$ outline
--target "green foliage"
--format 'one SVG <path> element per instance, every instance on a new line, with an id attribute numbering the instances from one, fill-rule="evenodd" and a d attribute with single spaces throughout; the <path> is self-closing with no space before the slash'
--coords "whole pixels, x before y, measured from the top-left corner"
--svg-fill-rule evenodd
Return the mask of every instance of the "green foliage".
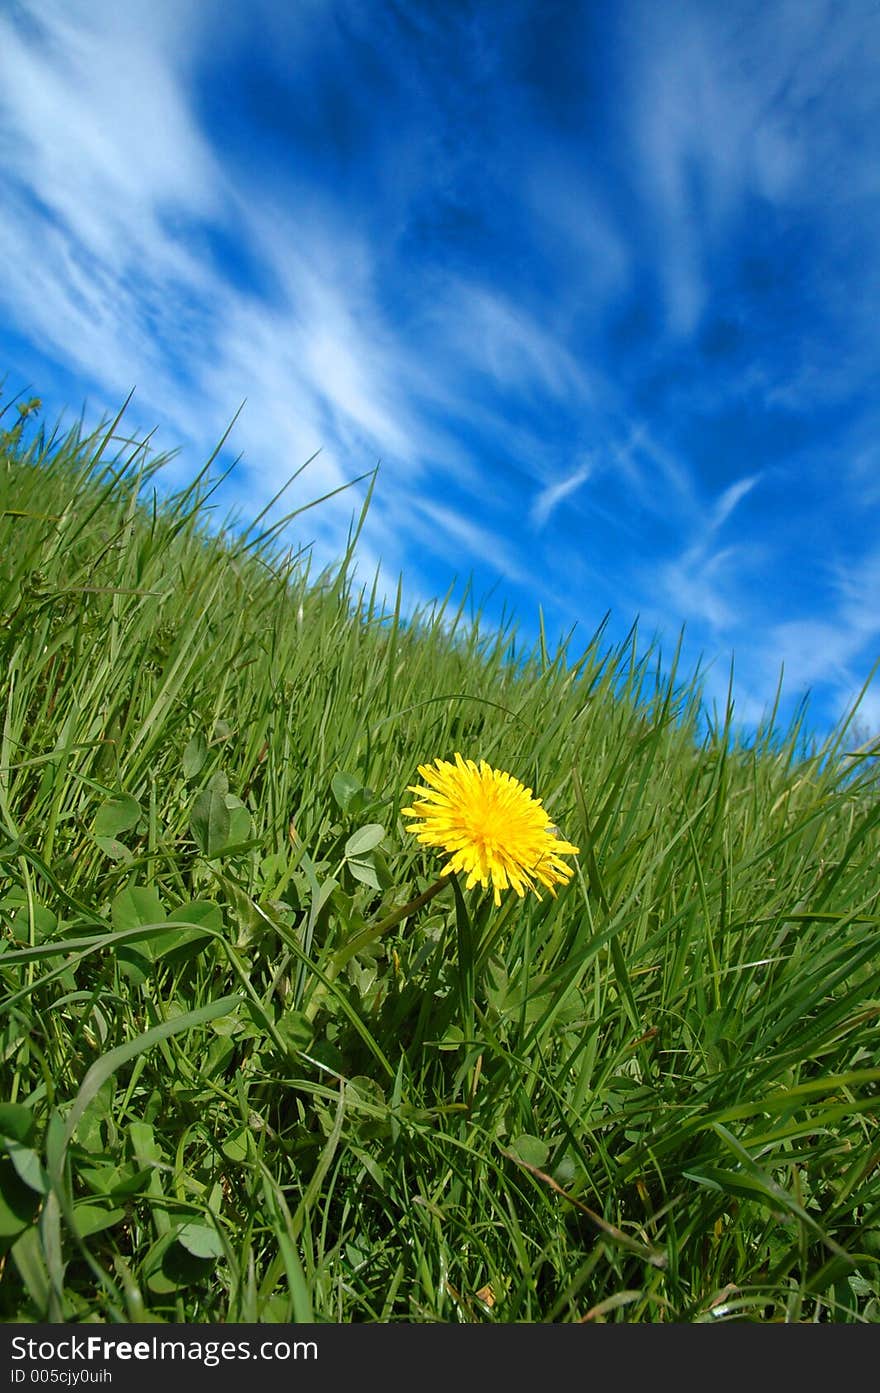
<path id="1" fill-rule="evenodd" d="M 844 725 L 818 750 L 806 750 L 799 729 L 738 745 L 728 719 L 704 733 L 699 689 L 629 641 L 608 648 L 601 628 L 580 654 L 518 651 L 512 631 L 490 633 L 442 604 L 409 618 L 352 582 L 346 567 L 318 576 L 280 547 L 285 518 L 258 532 L 208 529 L 206 478 L 159 502 L 142 449 L 114 456 L 116 433 L 25 443 L 32 405 L 0 443 L 0 1257 L 2 1320 L 328 1321 L 872 1321 L 880 1317 L 880 1169 L 877 1165 L 880 809 L 871 761 L 854 758 Z M 554 900 L 465 892 L 405 830 L 400 815 L 418 764 L 459 752 L 509 770 L 540 794 L 555 824 L 582 848 L 575 880 Z"/>

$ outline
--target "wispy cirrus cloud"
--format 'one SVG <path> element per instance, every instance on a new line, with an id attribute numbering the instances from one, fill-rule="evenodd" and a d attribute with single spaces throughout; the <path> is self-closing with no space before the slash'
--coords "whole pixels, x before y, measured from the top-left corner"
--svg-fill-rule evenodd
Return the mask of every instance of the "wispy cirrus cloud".
<path id="1" fill-rule="evenodd" d="M 304 227 L 291 210 L 251 205 L 230 171 L 224 171 L 197 124 L 185 78 L 188 57 L 174 10 L 160 7 L 148 28 L 118 22 L 120 12 L 40 5 L 33 10 L 34 26 L 26 35 L 0 16 L 0 43 L 4 56 L 4 160 L 13 184 L 0 225 L 0 256 L 9 270 L 3 291 L 8 310 L 20 327 L 91 383 L 110 406 L 136 386 L 134 414 L 147 424 L 152 416 L 199 448 L 209 448 L 244 395 L 249 400 L 235 433 L 246 460 L 239 500 L 267 497 L 304 459 L 320 451 L 301 488 L 323 493 L 385 457 L 391 476 L 402 462 L 422 460 L 430 442 L 407 402 L 416 376 L 408 356 L 389 332 L 370 283 L 371 251 L 357 234 L 334 225 L 316 197 Z M 232 276 L 212 248 L 218 231 L 258 265 L 268 294 Z M 344 498 L 313 519 L 323 554 L 335 554 L 352 503 Z"/>
<path id="2" fill-rule="evenodd" d="M 590 464 L 585 464 L 563 478 L 544 487 L 535 498 L 530 511 L 531 522 L 539 529 L 546 525 L 555 509 L 567 498 L 568 498 L 588 480 L 592 471 Z"/>
<path id="3" fill-rule="evenodd" d="M 632 62 L 628 68 L 629 131 L 637 161 L 635 179 L 658 251 L 653 264 L 663 291 L 669 331 L 676 335 L 693 335 L 718 298 L 718 270 L 729 284 L 731 247 L 746 265 L 739 289 L 740 313 L 746 308 L 749 288 L 769 291 L 772 277 L 783 296 L 794 290 L 808 300 L 804 306 L 830 333 L 803 335 L 800 315 L 787 330 L 779 323 L 774 337 L 755 336 L 762 350 L 751 363 L 753 378 L 774 402 L 802 402 L 804 392 L 825 396 L 851 392 L 858 377 L 873 374 L 875 309 L 880 295 L 880 258 L 877 253 L 878 193 L 876 138 L 880 99 L 873 75 L 880 52 L 880 16 L 867 6 L 823 0 L 806 7 L 794 1 L 774 6 L 736 5 L 722 12 L 685 0 L 673 25 L 657 6 L 636 5 L 639 22 L 626 24 Z M 862 291 L 853 304 L 848 282 L 857 273 Z"/>
<path id="4" fill-rule="evenodd" d="M 722 544 L 719 537 L 740 502 L 756 487 L 757 477 L 751 476 L 733 482 L 709 505 L 694 510 L 683 546 L 653 568 L 650 592 L 660 596 L 660 604 L 655 600 L 649 611 L 655 621 L 664 612 L 679 619 L 679 623 L 689 622 L 707 626 L 715 641 L 714 646 L 729 646 L 743 620 L 743 577 L 746 570 L 754 570 L 761 562 L 761 550 L 753 541 L 729 540 Z"/>

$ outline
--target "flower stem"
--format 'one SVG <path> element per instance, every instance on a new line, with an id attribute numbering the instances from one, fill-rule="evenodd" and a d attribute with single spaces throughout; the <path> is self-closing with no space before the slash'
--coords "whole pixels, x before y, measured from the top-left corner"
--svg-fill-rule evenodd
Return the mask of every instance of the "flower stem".
<path id="1" fill-rule="evenodd" d="M 397 909 L 376 925 L 368 926 L 330 957 L 323 981 L 312 995 L 303 1012 L 307 1019 L 313 1022 L 326 995 L 327 988 L 332 984 L 345 964 L 363 948 L 383 935 L 404 919 L 416 912 L 435 897 L 454 877 L 449 873 L 444 875 L 424 892 Z"/>
<path id="2" fill-rule="evenodd" d="M 395 910 L 377 925 L 369 926 L 347 943 L 332 956 L 331 963 L 335 975 L 353 956 L 368 944 L 379 938 L 403 920 L 415 913 L 434 898 L 452 879 L 452 873 L 447 873 L 421 894 Z"/>

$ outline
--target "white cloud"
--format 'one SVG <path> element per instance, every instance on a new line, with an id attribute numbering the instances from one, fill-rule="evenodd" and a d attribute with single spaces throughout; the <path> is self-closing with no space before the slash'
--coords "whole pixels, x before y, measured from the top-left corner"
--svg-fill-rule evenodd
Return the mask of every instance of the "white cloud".
<path id="1" fill-rule="evenodd" d="M 736 600 L 737 585 L 749 551 L 743 547 L 729 547 L 710 552 L 703 543 L 686 550 L 680 557 L 657 568 L 656 578 L 669 612 L 688 622 L 706 623 L 720 634 L 727 634 L 742 622 L 742 611 Z"/>
<path id="2" fill-rule="evenodd" d="M 686 522 L 696 515 L 698 508 L 692 474 L 686 463 L 675 452 L 659 442 L 644 421 L 630 425 L 622 443 L 611 451 L 614 465 L 625 477 L 643 506 L 666 516 L 673 512 Z"/>
<path id="3" fill-rule="evenodd" d="M 9 181 L 0 222 L 0 300 L 12 322 L 70 370 L 97 384 L 111 407 L 136 388 L 130 420 L 164 425 L 167 434 L 205 452 L 218 439 L 242 397 L 248 398 L 231 443 L 246 456 L 229 492 L 252 513 L 316 449 L 319 456 L 286 503 L 294 507 L 383 461 L 389 485 L 399 471 L 411 480 L 445 442 L 415 417 L 410 402 L 414 389 L 424 384 L 424 370 L 388 331 L 372 287 L 370 248 L 318 206 L 286 215 L 221 167 L 198 128 L 185 75 L 195 21 L 169 6 L 67 6 L 42 3 L 29 9 L 29 26 L 0 16 L 0 133 Z M 270 298 L 236 286 L 212 260 L 202 231 L 208 223 L 220 225 L 261 261 L 276 289 Z M 348 494 L 307 518 L 322 560 L 337 555 L 353 505 Z M 383 549 L 378 508 L 370 516 L 373 546 Z"/>
<path id="4" fill-rule="evenodd" d="M 530 511 L 531 520 L 534 526 L 539 529 L 545 526 L 554 510 L 569 496 L 584 484 L 589 478 L 592 472 L 592 465 L 586 464 L 564 478 L 543 488 L 535 498 Z"/>
<path id="5" fill-rule="evenodd" d="M 447 560 L 468 565 L 488 557 L 508 579 L 528 577 L 496 536 L 441 508 L 425 528 L 428 504 L 416 493 L 429 468 L 432 493 L 447 475 L 479 495 L 484 483 L 449 429 L 433 427 L 417 403 L 461 410 L 460 386 L 476 363 L 505 385 L 580 396 L 587 390 L 582 368 L 521 309 L 482 287 L 453 282 L 431 343 L 434 359 L 420 355 L 387 323 L 374 280 L 374 250 L 309 189 L 299 189 L 295 212 L 257 181 L 220 164 L 195 120 L 187 72 L 199 33 L 198 6 L 181 16 L 170 4 L 113 6 L 33 4 L 30 26 L 0 17 L 2 141 L 12 179 L 0 222 L 1 300 L 13 322 L 70 370 L 97 384 L 110 407 L 136 388 L 130 419 L 201 452 L 213 447 L 243 397 L 247 401 L 229 444 L 245 456 L 227 490 L 232 502 L 251 515 L 310 455 L 321 453 L 275 511 L 302 505 L 382 461 L 381 491 L 394 501 L 375 498 L 362 543 L 387 569 L 403 562 L 414 529 Z M 203 231 L 216 224 L 258 261 L 273 292 L 259 296 L 232 282 L 211 258 Z M 346 493 L 302 520 L 321 564 L 337 556 L 356 502 Z"/>
<path id="6" fill-rule="evenodd" d="M 496 570 L 509 581 L 526 586 L 533 586 L 533 578 L 513 555 L 502 537 L 453 508 L 419 497 L 411 501 L 415 516 L 411 520 L 421 542 L 454 564 L 464 556 L 466 565 L 460 569 L 470 570 L 474 559 L 479 559 L 484 565 Z"/>
<path id="7" fill-rule="evenodd" d="M 695 332 L 710 294 L 709 257 L 749 208 L 748 200 L 757 194 L 786 212 L 809 209 L 820 257 L 832 256 L 834 247 L 851 245 L 854 234 L 863 235 L 866 304 L 844 306 L 852 333 L 856 323 L 872 344 L 878 281 L 876 159 L 865 158 L 864 147 L 880 118 L 876 68 L 880 52 L 880 27 L 861 5 L 818 0 L 808 5 L 792 0 L 769 6 L 711 6 L 688 0 L 671 7 L 643 2 L 619 33 L 627 56 L 627 105 L 637 187 L 653 231 L 653 251 L 666 302 L 668 331 L 675 337 Z M 776 383 L 779 392 L 826 392 L 836 383 L 831 360 L 818 345 L 804 358 L 802 383 Z M 821 292 L 830 310 L 838 309 L 834 273 L 825 276 Z"/>
<path id="8" fill-rule="evenodd" d="M 537 321 L 523 305 L 512 302 L 506 296 L 484 284 L 448 277 L 444 284 L 443 302 L 434 307 L 430 320 L 442 333 L 447 352 L 468 364 L 469 368 L 494 379 L 501 387 L 529 391 L 539 388 L 558 397 L 573 397 L 587 404 L 593 397 L 593 382 L 585 368 L 553 333 Z"/>
<path id="9" fill-rule="evenodd" d="M 740 542 L 722 547 L 716 544 L 717 536 L 739 503 L 759 483 L 759 476 L 753 475 L 739 480 L 725 488 L 711 506 L 693 504 L 689 515 L 683 515 L 686 536 L 678 554 L 646 569 L 643 585 L 646 594 L 652 597 L 648 610 L 660 622 L 664 614 L 696 627 L 708 626 L 713 635 L 713 648 L 720 643 L 732 644 L 738 634 L 746 630 L 750 621 L 744 594 L 744 581 L 765 559 L 763 549 L 755 542 Z"/>
<path id="10" fill-rule="evenodd" d="M 163 217 L 183 214 L 192 217 L 216 214 L 222 202 L 223 182 L 219 168 L 191 118 L 175 74 L 158 47 L 146 34 L 135 36 L 101 22 L 111 12 L 102 5 L 94 12 L 44 5 L 37 8 L 38 33 L 28 37 L 7 18 L 0 17 L 3 158 L 6 171 L 36 196 L 94 258 L 134 260 L 143 247 L 152 261 L 198 281 L 198 264 L 163 227 Z"/>
<path id="11" fill-rule="evenodd" d="M 737 481 L 730 485 L 722 494 L 717 501 L 712 516 L 710 524 L 712 531 L 716 531 L 721 528 L 733 512 L 741 500 L 758 484 L 759 475 L 753 475 Z"/>
<path id="12" fill-rule="evenodd" d="M 799 696 L 809 689 L 827 694 L 832 709 L 842 716 L 851 706 L 874 661 L 880 656 L 880 551 L 876 551 L 840 572 L 836 588 L 836 601 L 823 617 L 784 619 L 759 631 L 748 612 L 741 613 L 740 623 L 751 623 L 754 630 L 738 656 L 738 669 L 743 691 L 752 693 L 752 707 L 757 701 L 756 693 L 773 691 L 782 669 L 785 694 Z M 876 681 L 865 696 L 859 718 L 876 730 L 879 693 Z"/>

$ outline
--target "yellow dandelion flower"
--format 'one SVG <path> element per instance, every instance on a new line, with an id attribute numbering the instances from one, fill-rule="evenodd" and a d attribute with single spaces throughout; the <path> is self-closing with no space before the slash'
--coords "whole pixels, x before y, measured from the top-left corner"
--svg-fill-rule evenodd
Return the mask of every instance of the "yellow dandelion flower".
<path id="1" fill-rule="evenodd" d="M 446 872 L 467 872 L 467 889 L 479 883 L 486 889 L 491 878 L 496 906 L 500 903 L 500 891 L 512 887 L 521 899 L 528 887 L 540 898 L 536 881 L 555 895 L 555 884 L 568 882 L 573 872 L 561 856 L 578 854 L 579 849 L 561 838 L 545 812 L 541 801 L 510 774 L 491 768 L 485 760 L 477 764 L 456 753 L 454 763 L 437 759 L 433 765 L 418 765 L 418 773 L 429 787 L 408 786 L 418 798 L 411 807 L 402 809 L 403 815 L 416 819 L 408 828 L 422 844 L 441 848 L 450 854 Z"/>

